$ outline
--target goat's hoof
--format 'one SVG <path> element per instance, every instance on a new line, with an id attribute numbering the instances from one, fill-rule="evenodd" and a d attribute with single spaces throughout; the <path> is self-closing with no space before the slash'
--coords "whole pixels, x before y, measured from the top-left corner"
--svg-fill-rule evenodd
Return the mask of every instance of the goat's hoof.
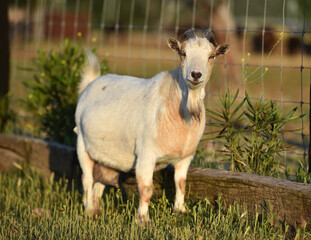
<path id="1" fill-rule="evenodd" d="M 93 217 L 94 215 L 94 210 L 92 209 L 87 208 L 89 209 L 85 209 L 85 215 L 88 217 Z"/>
<path id="2" fill-rule="evenodd" d="M 184 206 L 181 208 L 174 208 L 173 212 L 177 215 L 181 215 L 186 213 L 187 211 L 185 207 Z"/>
<path id="3" fill-rule="evenodd" d="M 94 202 L 94 207 L 92 211 L 93 211 L 93 215 L 100 215 L 103 209 L 100 207 L 100 203 L 98 202 Z"/>
<path id="4" fill-rule="evenodd" d="M 85 211 L 87 217 L 97 219 L 98 217 L 98 215 L 100 215 L 102 211 L 102 208 L 98 207 L 100 208 L 88 209 Z"/>
<path id="5" fill-rule="evenodd" d="M 151 225 L 151 221 L 148 215 L 143 215 L 143 216 L 139 214 L 137 214 L 136 221 L 135 221 L 140 227 L 145 226 Z"/>
<path id="6" fill-rule="evenodd" d="M 99 208 L 95 208 L 93 211 L 93 214 L 96 215 L 100 215 L 102 212 L 102 208 L 101 207 L 97 207 Z"/>

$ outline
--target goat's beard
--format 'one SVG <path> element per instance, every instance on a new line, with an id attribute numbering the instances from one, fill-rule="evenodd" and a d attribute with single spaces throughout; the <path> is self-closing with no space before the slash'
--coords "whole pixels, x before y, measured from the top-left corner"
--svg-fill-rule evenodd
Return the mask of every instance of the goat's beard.
<path id="1" fill-rule="evenodd" d="M 203 100 L 205 96 L 205 84 L 197 89 L 192 89 L 189 87 L 184 79 L 185 79 L 182 74 L 183 70 L 183 68 L 181 65 L 181 70 L 179 73 L 179 81 L 179 85 L 182 90 L 182 98 L 181 102 L 180 111 L 181 114 L 188 122 L 192 120 L 190 119 L 196 119 L 194 120 L 200 121 L 202 116 L 202 108 L 204 108 Z"/>
<path id="2" fill-rule="evenodd" d="M 187 92 L 184 96 L 184 99 L 181 108 L 181 112 L 184 117 L 188 120 L 190 120 L 193 118 L 196 120 L 200 121 L 202 112 L 203 102 L 204 97 L 205 93 L 203 88 L 195 89 L 195 90 L 187 88 Z"/>

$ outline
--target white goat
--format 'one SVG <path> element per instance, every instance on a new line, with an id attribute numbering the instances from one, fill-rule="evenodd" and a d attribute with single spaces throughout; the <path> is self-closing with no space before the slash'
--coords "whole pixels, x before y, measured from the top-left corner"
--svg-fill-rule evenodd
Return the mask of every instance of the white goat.
<path id="1" fill-rule="evenodd" d="M 84 205 L 88 213 L 93 213 L 99 211 L 99 203 L 106 184 L 118 186 L 118 175 L 120 170 L 125 172 L 135 169 L 140 197 L 138 212 L 138 219 L 142 222 L 149 219 L 148 212 L 149 202 L 153 192 L 152 184 L 153 172 L 172 164 L 176 170 L 174 176 L 176 191 L 174 210 L 185 212 L 184 202 L 185 186 L 187 171 L 205 127 L 205 110 L 203 101 L 205 94 L 205 86 L 210 77 L 215 60 L 217 56 L 226 54 L 229 49 L 229 45 L 218 45 L 212 33 L 204 30 L 202 37 L 197 36 L 193 30 L 188 30 L 183 35 L 180 42 L 172 37 L 168 39 L 168 46 L 180 55 L 180 67 L 170 71 L 160 73 L 150 79 L 146 79 L 109 74 L 100 77 L 99 65 L 94 55 L 88 53 L 88 61 L 79 88 L 80 95 L 76 111 L 77 153 L 83 173 L 83 185 L 85 193 Z"/>

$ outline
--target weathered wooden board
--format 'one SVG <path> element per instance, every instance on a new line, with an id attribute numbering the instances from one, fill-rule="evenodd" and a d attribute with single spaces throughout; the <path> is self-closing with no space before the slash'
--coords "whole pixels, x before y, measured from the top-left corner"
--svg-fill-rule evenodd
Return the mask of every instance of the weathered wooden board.
<path id="1" fill-rule="evenodd" d="M 235 202 L 246 205 L 250 213 L 254 211 L 256 206 L 260 210 L 269 205 L 276 214 L 277 218 L 281 221 L 285 220 L 293 226 L 304 226 L 311 221 L 311 184 L 303 184 L 275 178 L 243 173 L 205 169 L 191 168 L 188 173 L 186 195 L 190 198 L 208 198 L 211 203 L 215 203 L 215 201 L 220 195 L 227 204 L 231 204 Z M 23 137 L 9 136 L 0 134 L 0 169 L 9 169 L 13 162 L 25 161 L 40 170 L 47 174 L 53 172 L 60 176 L 65 175 L 69 178 L 72 178 L 78 165 L 77 157 L 74 148 L 51 142 L 42 140 Z M 168 197 L 172 198 L 174 194 L 173 169 L 168 168 L 154 174 L 154 178 L 155 194 L 160 194 L 163 188 L 164 188 Z M 137 193 L 136 179 L 133 173 L 122 173 L 120 177 L 120 184 L 126 193 Z"/>
<path id="2" fill-rule="evenodd" d="M 25 162 L 33 166 L 44 173 L 44 174 L 48 175 L 52 172 L 60 176 L 66 175 L 68 178 L 72 178 L 76 167 L 78 164 L 75 148 L 66 146 L 55 142 L 47 141 L 33 138 L 12 136 L 0 134 L 0 170 L 11 169 L 13 165 L 13 162 L 19 162 L 17 163 Z"/>
<path id="3" fill-rule="evenodd" d="M 240 173 L 227 171 L 222 171 L 210 169 L 189 168 L 187 179 L 186 196 L 191 199 L 202 198 L 207 198 L 213 205 L 220 195 L 227 205 L 236 202 L 247 206 L 248 211 L 251 215 L 255 210 L 257 205 L 258 211 L 268 208 L 275 213 L 278 220 L 283 222 L 285 218 L 287 223 L 293 226 L 304 226 L 311 221 L 311 184 L 303 184 L 275 178 L 260 176 L 253 174 Z M 160 194 L 161 189 L 165 188 L 166 193 L 171 197 L 174 192 L 173 173 L 173 169 L 165 169 L 165 170 L 155 173 L 154 178 L 155 193 Z M 122 185 L 128 192 L 137 192 L 135 187 L 136 181 L 133 175 L 125 179 Z"/>

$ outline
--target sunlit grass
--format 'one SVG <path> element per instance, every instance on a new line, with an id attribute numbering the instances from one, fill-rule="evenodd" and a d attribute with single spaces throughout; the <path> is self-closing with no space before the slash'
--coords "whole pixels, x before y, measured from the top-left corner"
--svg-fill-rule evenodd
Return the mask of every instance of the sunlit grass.
<path id="1" fill-rule="evenodd" d="M 0 173 L 0 239 L 284 239 L 288 238 L 307 239 L 311 237 L 310 230 L 301 229 L 294 233 L 290 233 L 289 228 L 286 224 L 279 224 L 272 213 L 254 214 L 252 218 L 247 214 L 247 209 L 237 204 L 228 207 L 223 205 L 221 199 L 217 199 L 217 204 L 214 209 L 206 198 L 194 200 L 186 199 L 188 212 L 183 215 L 175 214 L 172 209 L 172 204 L 165 196 L 153 198 L 150 205 L 150 213 L 151 223 L 140 226 L 136 223 L 136 211 L 138 203 L 138 196 L 129 196 L 127 201 L 123 200 L 121 192 L 112 189 L 104 194 L 102 201 L 103 212 L 94 219 L 85 216 L 82 204 L 82 195 L 77 190 L 76 185 L 65 180 L 56 181 L 52 178 L 44 179 L 34 170 L 30 168 L 23 168 L 10 173 Z"/>

